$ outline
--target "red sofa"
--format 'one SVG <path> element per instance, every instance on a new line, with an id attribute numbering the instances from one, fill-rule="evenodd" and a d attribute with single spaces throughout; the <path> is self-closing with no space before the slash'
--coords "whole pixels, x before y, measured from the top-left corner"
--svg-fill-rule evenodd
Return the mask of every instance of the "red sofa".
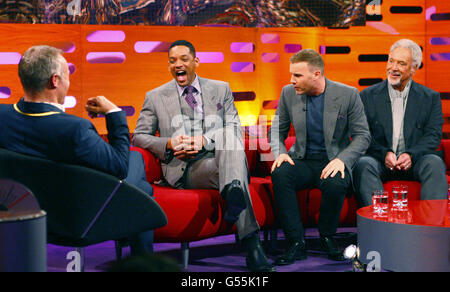
<path id="1" fill-rule="evenodd" d="M 236 231 L 234 226 L 228 226 L 223 219 L 223 211 L 224 203 L 217 190 L 180 190 L 169 187 L 162 187 L 153 183 L 161 180 L 162 172 L 159 162 L 149 151 L 139 148 L 133 147 L 132 150 L 139 151 L 143 155 L 146 166 L 147 180 L 153 185 L 155 199 L 167 215 L 168 223 L 165 227 L 155 230 L 155 242 L 174 242 L 181 243 L 181 247 L 183 259 L 183 264 L 186 268 L 188 263 L 189 242 L 195 241 L 215 236 L 232 233 Z M 272 228 L 278 228 L 276 221 L 277 208 L 275 204 L 270 176 L 270 170 L 273 160 L 267 139 L 245 140 L 245 150 L 248 162 L 251 179 L 249 187 L 254 210 L 258 222 L 263 231 Z M 307 226 L 313 226 L 317 224 L 319 215 L 321 194 L 319 189 L 309 189 L 297 192 L 303 222 Z M 357 207 L 354 197 L 350 193 L 345 200 L 340 219 L 340 225 L 356 226 L 356 213 Z M 412 200 L 420 198 L 420 183 L 411 181 L 401 182 L 409 186 L 409 198 Z M 440 148 L 443 152 L 443 156 L 448 169 L 450 169 L 450 140 L 443 140 Z M 288 150 L 295 141 L 295 137 L 290 137 L 285 141 Z M 385 190 L 390 190 L 395 182 L 389 182 L 385 184 Z"/>

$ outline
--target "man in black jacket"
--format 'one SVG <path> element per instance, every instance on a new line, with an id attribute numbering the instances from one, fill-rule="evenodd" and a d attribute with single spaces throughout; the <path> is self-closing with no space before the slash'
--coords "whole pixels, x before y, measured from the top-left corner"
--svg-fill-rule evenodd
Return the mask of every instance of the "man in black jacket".
<path id="1" fill-rule="evenodd" d="M 391 48 L 387 65 L 387 80 L 372 86 L 362 91 L 360 95 L 364 105 L 372 137 L 372 142 L 365 156 L 360 158 L 354 170 L 354 184 L 360 204 L 364 206 L 371 205 L 371 192 L 383 189 L 383 182 L 389 180 L 415 180 L 421 182 L 421 199 L 447 199 L 447 182 L 445 172 L 446 167 L 441 158 L 435 152 L 439 145 L 441 140 L 443 121 L 442 107 L 439 93 L 412 80 L 414 74 L 421 64 L 422 58 L 421 48 L 414 42 L 406 39 L 402 39 L 393 44 Z"/>

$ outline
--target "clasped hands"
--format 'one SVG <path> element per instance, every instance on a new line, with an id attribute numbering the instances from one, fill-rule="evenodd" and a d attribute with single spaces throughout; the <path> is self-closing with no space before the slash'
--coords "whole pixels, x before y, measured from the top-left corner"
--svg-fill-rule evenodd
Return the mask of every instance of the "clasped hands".
<path id="1" fill-rule="evenodd" d="M 386 153 L 385 160 L 385 166 L 388 168 L 392 171 L 397 170 L 408 170 L 412 165 L 412 160 L 410 154 L 406 153 L 403 153 L 397 157 L 394 153 L 390 151 Z"/>
<path id="2" fill-rule="evenodd" d="M 167 145 L 167 149 L 173 150 L 175 158 L 182 160 L 187 160 L 193 158 L 201 151 L 204 146 L 206 141 L 203 136 L 192 136 L 194 137 L 184 135 L 180 135 L 173 138 L 169 138 Z"/>
<path id="3" fill-rule="evenodd" d="M 341 178 L 344 179 L 345 177 L 345 163 L 338 158 L 335 158 L 328 163 L 322 171 L 320 178 L 321 179 L 326 179 L 329 177 L 334 177 L 339 171 L 341 174 Z M 291 165 L 295 165 L 294 161 L 291 158 L 288 154 L 280 154 L 274 162 L 272 166 L 271 172 L 273 172 L 276 168 L 280 167 L 282 163 L 287 162 L 291 164 Z"/>

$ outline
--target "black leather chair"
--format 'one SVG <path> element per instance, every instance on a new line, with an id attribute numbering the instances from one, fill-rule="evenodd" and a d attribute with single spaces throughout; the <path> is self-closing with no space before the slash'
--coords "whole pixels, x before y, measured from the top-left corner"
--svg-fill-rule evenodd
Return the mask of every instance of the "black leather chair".
<path id="1" fill-rule="evenodd" d="M 167 217 L 157 203 L 143 191 L 111 175 L 86 167 L 64 164 L 0 149 L 0 178 L 10 179 L 21 183 L 32 191 L 40 204 L 41 209 L 47 212 L 47 242 L 58 245 L 82 248 L 91 245 L 110 240 L 119 240 L 141 232 L 155 229 L 167 225 Z M 83 256 L 82 252 L 82 267 L 84 267 Z"/>

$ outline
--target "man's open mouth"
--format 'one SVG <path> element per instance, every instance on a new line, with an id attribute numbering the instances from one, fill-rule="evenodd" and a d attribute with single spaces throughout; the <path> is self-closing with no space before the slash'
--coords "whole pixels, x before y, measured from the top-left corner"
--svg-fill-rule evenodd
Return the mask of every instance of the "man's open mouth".
<path id="1" fill-rule="evenodd" d="M 391 72 L 393 71 L 389 72 L 389 74 L 393 77 L 397 77 L 395 78 L 400 77 L 403 75 L 401 73 L 397 72 Z"/>
<path id="2" fill-rule="evenodd" d="M 183 70 L 181 70 L 176 72 L 176 78 L 177 82 L 181 85 L 181 84 L 185 84 L 187 81 L 187 72 Z"/>

